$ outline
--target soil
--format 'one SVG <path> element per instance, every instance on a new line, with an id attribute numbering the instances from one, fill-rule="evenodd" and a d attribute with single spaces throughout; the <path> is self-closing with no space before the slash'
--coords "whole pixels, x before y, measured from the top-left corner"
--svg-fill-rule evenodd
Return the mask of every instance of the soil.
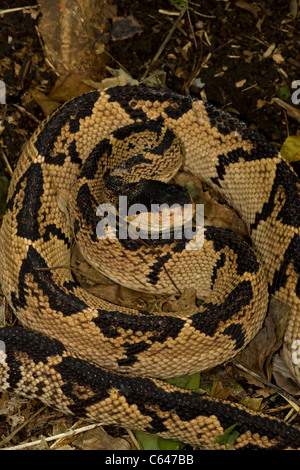
<path id="1" fill-rule="evenodd" d="M 189 16 L 185 15 L 147 75 L 164 73 L 165 79 L 163 85 L 174 91 L 203 98 L 235 114 L 258 130 L 280 147 L 287 135 L 297 133 L 297 122 L 287 115 L 285 110 L 271 100 L 276 96 L 291 104 L 292 82 L 300 77 L 300 31 L 297 19 L 291 19 L 290 6 L 293 2 L 283 0 L 253 3 L 242 2 L 197 0 L 190 3 Z M 22 146 L 37 125 L 37 121 L 44 118 L 41 108 L 31 97 L 31 91 L 38 86 L 43 88 L 46 94 L 50 92 L 57 77 L 45 59 L 41 40 L 35 27 L 39 19 L 38 10 L 36 18 L 24 10 L 0 15 L 0 79 L 5 82 L 7 89 L 7 105 L 5 109 L 4 130 L 0 137 L 7 157 L 14 167 Z M 126 18 L 131 15 L 141 24 L 142 32 L 123 40 L 109 41 L 108 50 L 111 56 L 107 64 L 114 69 L 119 62 L 136 80 L 141 80 L 174 23 L 177 17 L 166 13 L 179 11 L 165 0 L 136 0 L 132 2 L 117 0 L 117 16 Z M 4 10 L 29 4 L 24 0 L 1 0 L 0 8 Z M 6 166 L 0 158 L 0 174 L 6 171 Z M 205 85 L 200 89 L 193 84 L 195 79 Z M 16 105 L 22 106 L 26 111 L 17 110 Z M 31 1 L 31 6 L 37 2 Z"/>

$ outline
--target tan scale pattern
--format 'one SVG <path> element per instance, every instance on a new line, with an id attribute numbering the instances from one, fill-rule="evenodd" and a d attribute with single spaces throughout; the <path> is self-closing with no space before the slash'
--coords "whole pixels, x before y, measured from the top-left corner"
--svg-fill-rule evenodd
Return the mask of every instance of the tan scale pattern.
<path id="1" fill-rule="evenodd" d="M 249 342 L 260 328 L 266 312 L 268 300 L 266 277 L 271 285 L 276 272 L 280 269 L 294 234 L 299 235 L 299 229 L 286 224 L 279 216 L 286 203 L 284 189 L 277 188 L 273 203 L 271 197 L 278 166 L 282 161 L 280 156 L 254 158 L 249 157 L 259 144 L 243 136 L 238 125 L 230 132 L 222 132 L 212 124 L 204 103 L 190 100 L 186 111 L 179 111 L 187 103 L 171 93 L 128 87 L 112 100 L 110 90 L 100 92 L 89 109 L 83 100 L 83 111 L 76 107 L 68 115 L 68 104 L 39 128 L 24 149 L 13 177 L 8 196 L 10 203 L 0 231 L 0 249 L 3 259 L 0 269 L 0 279 L 3 290 L 21 322 L 31 329 L 60 341 L 67 349 L 55 345 L 63 353 L 35 353 L 33 345 L 22 343 L 22 332 L 18 331 L 16 344 L 8 342 L 8 362 L 0 365 L 0 387 L 5 390 L 12 388 L 22 394 L 37 397 L 67 413 L 77 414 L 88 419 L 126 425 L 135 429 L 146 429 L 205 448 L 225 448 L 214 440 L 225 431 L 224 422 L 232 411 L 234 421 L 249 423 L 253 430 L 245 424 L 232 447 L 239 448 L 250 446 L 261 448 L 286 445 L 280 441 L 283 432 L 279 421 L 259 416 L 259 425 L 254 424 L 255 414 L 236 405 L 201 398 L 155 379 L 135 379 L 134 376 L 169 377 L 205 369 L 230 359 Z M 177 242 L 156 246 L 156 254 L 142 243 L 133 249 L 127 249 L 117 240 L 93 243 L 102 259 L 98 262 L 94 253 L 89 251 L 88 233 L 76 201 L 76 191 L 86 182 L 94 195 L 104 188 L 105 197 L 114 196 L 106 189 L 103 177 L 98 189 L 87 177 L 77 181 L 79 169 L 78 161 L 85 163 L 98 143 L 105 138 L 112 144 L 112 155 L 101 163 L 103 170 L 108 168 L 113 176 L 135 181 L 155 172 L 160 181 L 169 181 L 181 165 L 214 187 L 243 216 L 262 265 L 255 271 L 244 269 L 243 274 L 237 274 L 241 261 L 234 248 L 227 246 L 215 251 L 214 242 L 206 237 L 202 251 L 177 250 Z M 118 306 L 94 297 L 75 284 L 69 268 L 70 245 L 73 241 L 73 227 L 68 215 L 59 202 L 61 196 L 71 195 L 70 206 L 71 218 L 81 217 L 83 249 L 89 262 L 118 282 L 138 290 L 173 293 L 191 286 L 204 301 L 197 315 L 167 314 L 154 315 Z M 292 341 L 300 338 L 299 299 L 295 293 L 299 275 L 292 260 L 286 271 L 288 281 L 276 291 L 276 296 L 291 306 L 291 317 L 287 330 L 284 348 L 287 361 L 300 383 L 299 369 L 291 360 Z M 207 314 L 207 303 L 222 313 L 226 300 L 242 285 L 251 285 L 251 299 L 244 305 L 242 291 L 237 300 L 242 302 L 237 312 L 219 321 L 213 333 L 196 326 L 196 320 Z M 143 121 L 163 123 L 161 141 L 155 141 L 150 131 L 125 139 L 119 153 L 113 131 Z M 31 189 L 40 191 L 32 205 L 38 233 L 26 237 L 19 227 L 24 225 L 31 234 L 31 226 L 23 209 L 29 196 L 29 183 L 34 167 L 42 179 Z M 144 151 L 147 133 L 150 141 L 147 157 L 152 163 L 137 165 L 137 175 L 121 169 L 133 145 L 137 153 Z M 150 149 L 163 142 L 166 130 L 174 132 L 176 153 L 170 147 L 162 157 Z M 154 284 L 149 281 L 155 263 L 167 259 Z M 300 447 L 300 436 L 295 429 L 285 447 Z M 274 207 L 252 229 L 270 199 Z M 193 402 L 189 418 L 183 417 L 186 398 Z M 57 124 L 55 118 L 66 112 L 65 122 Z M 136 394 L 130 395 L 122 381 L 131 385 Z M 240 155 L 238 161 L 230 161 L 232 151 Z M 22 364 L 20 368 L 8 365 L 12 359 Z M 228 161 L 220 172 L 220 156 Z M 140 386 L 145 388 L 145 404 L 141 397 Z M 87 367 L 89 374 L 80 375 L 81 367 Z M 222 256 L 225 260 L 224 265 L 215 271 Z M 43 137 L 49 128 L 49 142 Z M 230 332 L 232 327 L 240 332 L 236 335 Z M 54 121 L 56 134 L 52 145 Z M 109 378 L 107 383 L 101 380 L 102 375 Z M 74 143 L 76 152 L 68 150 Z M 114 376 L 119 386 L 112 385 Z M 161 394 L 163 399 L 161 403 L 156 401 Z M 102 178 L 99 165 L 97 177 Z M 166 272 L 172 273 L 172 283 Z M 79 365 L 74 370 L 68 364 Z"/>

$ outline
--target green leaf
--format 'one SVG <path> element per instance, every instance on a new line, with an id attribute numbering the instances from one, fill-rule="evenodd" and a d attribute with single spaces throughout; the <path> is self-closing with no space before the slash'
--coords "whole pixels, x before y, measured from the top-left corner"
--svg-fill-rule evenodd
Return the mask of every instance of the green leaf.
<path id="1" fill-rule="evenodd" d="M 200 373 L 199 372 L 190 375 L 186 375 L 178 377 L 166 379 L 165 381 L 170 384 L 187 390 L 190 390 L 198 392 L 199 391 L 200 383 Z"/>
<path id="2" fill-rule="evenodd" d="M 182 450 L 186 445 L 176 441 L 174 441 L 169 439 L 165 439 L 159 436 L 155 435 L 142 431 L 135 431 L 136 440 L 137 439 L 142 450 Z"/>
<path id="3" fill-rule="evenodd" d="M 287 87 L 280 87 L 279 89 L 279 93 L 281 97 L 283 100 L 287 100 L 288 99 L 290 94 L 289 95 L 289 91 Z"/>
<path id="4" fill-rule="evenodd" d="M 239 436 L 239 432 L 234 430 L 237 424 L 238 423 L 236 423 L 225 430 L 223 434 L 219 436 L 215 439 L 215 443 L 222 444 L 224 444 L 226 449 L 227 449 L 227 445 L 230 445 L 233 441 L 235 438 Z"/>
<path id="5" fill-rule="evenodd" d="M 282 155 L 287 161 L 292 162 L 299 161 L 300 159 L 300 136 L 290 136 L 286 138 L 286 139 L 283 143 L 280 151 Z"/>
<path id="6" fill-rule="evenodd" d="M 9 184 L 9 180 L 4 176 L 0 176 L 0 215 L 4 215 L 6 210 L 6 201 Z"/>
<path id="7" fill-rule="evenodd" d="M 186 1 L 184 0 L 171 0 L 171 5 L 176 5 L 182 8 L 186 6 Z"/>
<path id="8" fill-rule="evenodd" d="M 185 448 L 185 444 L 177 441 L 174 441 L 170 439 L 166 439 L 159 437 L 159 443 L 158 441 L 159 449 L 162 450 L 182 450 Z"/>
<path id="9" fill-rule="evenodd" d="M 141 431 L 136 431 L 135 435 L 142 450 L 181 450 L 185 448 L 185 444 L 180 442 L 169 439 L 165 439 L 159 436 L 151 434 Z M 165 382 L 183 389 L 190 390 L 197 392 L 199 391 L 200 383 L 200 372 L 197 373 L 173 378 L 165 379 Z"/>

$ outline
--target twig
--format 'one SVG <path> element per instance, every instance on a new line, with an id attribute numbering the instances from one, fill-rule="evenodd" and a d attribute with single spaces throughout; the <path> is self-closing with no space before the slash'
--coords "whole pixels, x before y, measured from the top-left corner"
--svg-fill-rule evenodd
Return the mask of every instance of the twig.
<path id="1" fill-rule="evenodd" d="M 180 14 L 180 12 L 178 11 L 174 12 L 176 11 L 170 11 L 162 9 L 160 9 L 157 11 L 161 14 L 163 14 L 171 16 L 179 16 Z"/>
<path id="2" fill-rule="evenodd" d="M 146 78 L 149 72 L 153 66 L 157 61 L 167 44 L 170 40 L 174 31 L 183 17 L 186 12 L 188 8 L 188 4 L 186 2 L 186 4 L 182 9 L 179 16 L 178 17 L 174 23 L 167 36 L 160 47 L 158 51 L 151 62 L 142 78 L 141 82 L 142 81 Z"/>
<path id="3" fill-rule="evenodd" d="M 101 426 L 101 425 L 102 424 L 98 423 L 97 424 L 93 424 L 89 425 L 76 429 L 67 431 L 67 432 L 59 434 L 27 443 L 3 449 L 1 450 L 18 450 L 27 448 L 38 445 L 43 442 L 47 442 L 75 435 L 95 428 Z"/>
<path id="4" fill-rule="evenodd" d="M 26 420 L 16 428 L 6 437 L 0 442 L 0 447 L 1 447 L 10 441 L 12 437 L 13 437 L 25 426 L 30 422 L 38 415 L 46 409 L 46 406 L 43 406 L 33 414 Z"/>
<path id="5" fill-rule="evenodd" d="M 11 177 L 13 175 L 13 171 L 7 158 L 3 150 L 1 148 L 0 152 L 1 156 L 3 159 L 6 165 L 8 171 Z"/>
<path id="6" fill-rule="evenodd" d="M 199 50 L 197 41 L 194 30 L 191 19 L 190 14 L 188 9 L 187 11 L 187 15 L 193 39 L 196 51 L 199 53 Z"/>
<path id="7" fill-rule="evenodd" d="M 240 364 L 234 361 L 232 361 L 232 362 L 236 367 L 262 383 L 272 389 L 279 394 L 285 398 L 295 410 L 298 414 L 299 413 L 300 407 L 300 402 L 291 395 L 279 387 L 273 384 L 266 379 L 260 376 L 259 375 Z"/>
<path id="8" fill-rule="evenodd" d="M 61 265 L 57 266 L 51 266 L 43 267 L 39 267 L 33 268 L 37 271 L 48 271 L 58 269 L 66 269 L 71 270 L 71 267 L 66 265 Z"/>
<path id="9" fill-rule="evenodd" d="M 208 15 L 197 12 L 195 9 L 192 9 L 193 12 L 198 15 L 206 18 L 216 18 L 216 16 L 214 15 Z M 190 5 L 194 5 L 198 7 L 200 6 L 200 5 L 194 2 L 190 1 L 189 0 Z"/>
<path id="10" fill-rule="evenodd" d="M 128 428 L 126 428 L 126 430 L 130 438 L 138 450 L 141 450 L 141 448 L 136 438 L 135 437 L 134 433 Z"/>
<path id="11" fill-rule="evenodd" d="M 300 112 L 299 110 L 280 99 L 275 97 L 273 100 L 276 103 L 284 109 L 290 117 L 300 122 Z"/>
<path id="12" fill-rule="evenodd" d="M 39 5 L 29 5 L 31 6 L 27 6 L 21 7 L 8 9 L 4 10 L 0 10 L 0 14 L 4 14 L 13 12 L 20 11 L 33 8 L 39 8 Z"/>
<path id="13" fill-rule="evenodd" d="M 15 104 L 13 106 L 20 111 L 24 113 L 38 124 L 42 123 L 41 122 L 41 120 L 40 120 L 33 115 L 33 114 L 28 111 L 23 107 L 19 105 Z"/>
<path id="14" fill-rule="evenodd" d="M 114 57 L 106 50 L 104 50 L 104 53 L 110 57 L 113 61 L 115 61 L 120 68 L 121 69 L 129 76 L 131 76 L 130 72 Z"/>

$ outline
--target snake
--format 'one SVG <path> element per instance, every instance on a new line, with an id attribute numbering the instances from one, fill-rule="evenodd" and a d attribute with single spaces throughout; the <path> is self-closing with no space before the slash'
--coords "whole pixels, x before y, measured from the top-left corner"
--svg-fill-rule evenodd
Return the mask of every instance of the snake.
<path id="1" fill-rule="evenodd" d="M 275 147 L 248 125 L 221 109 L 199 99 L 180 95 L 166 89 L 156 89 L 140 86 L 125 86 L 92 91 L 68 101 L 41 124 L 23 148 L 10 184 L 7 200 L 7 208 L 0 231 L 0 281 L 5 297 L 22 325 L 0 327 L 0 390 L 39 400 L 61 411 L 90 421 L 129 427 L 181 441 L 198 449 L 225 449 L 227 444 L 218 438 L 235 425 L 236 436 L 229 446 L 233 449 L 300 449 L 300 431 L 298 427 L 228 400 L 221 400 L 171 385 L 165 379 L 208 369 L 230 360 L 247 345 L 262 327 L 271 296 L 288 305 L 289 312 L 282 349 L 284 359 L 296 380 L 300 384 L 300 371 L 297 350 L 300 340 L 300 189 L 297 175 Z M 188 249 L 192 240 L 185 235 L 176 238 L 172 229 L 166 238 L 160 232 L 151 238 L 118 236 L 124 224 L 120 215 L 120 196 L 127 197 L 127 204 L 173 203 L 178 194 L 186 202 L 189 194 L 172 182 L 179 169 L 195 175 L 219 194 L 241 217 L 247 228 L 249 244 L 240 239 L 227 229 L 205 225 L 202 231 L 201 248 Z M 86 290 L 70 267 L 70 257 L 74 244 L 78 245 L 83 256 L 95 269 L 120 284 L 142 292 L 177 296 L 191 287 L 196 295 L 195 309 L 166 312 L 120 305 L 98 297 Z M 98 223 L 106 219 L 97 212 L 102 203 L 116 208 L 116 237 L 97 236 Z"/>

